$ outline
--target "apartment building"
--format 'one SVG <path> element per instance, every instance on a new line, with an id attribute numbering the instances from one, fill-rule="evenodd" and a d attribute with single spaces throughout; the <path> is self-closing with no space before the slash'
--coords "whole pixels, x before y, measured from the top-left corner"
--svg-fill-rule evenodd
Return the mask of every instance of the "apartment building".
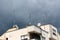
<path id="1" fill-rule="evenodd" d="M 4 38 L 1 40 L 49 40 L 48 36 L 46 31 L 41 29 L 38 27 L 33 25 L 29 26 L 24 27 L 26 28 L 18 29 L 18 26 L 15 25 L 14 27 L 6 31 L 6 33 L 5 33 L 0 37 Z"/>
<path id="2" fill-rule="evenodd" d="M 18 29 L 20 28 L 16 25 L 12 26 L 14 27 L 10 29 L 5 32 L 0 38 L 1 40 L 60 40 L 59 37 L 60 39 L 60 36 L 58 36 L 57 28 L 52 25 L 49 24 L 45 25 L 40 25 L 40 24 L 36 26 L 35 25 L 31 25 L 24 27 L 26 28 Z"/>
<path id="3" fill-rule="evenodd" d="M 50 24 L 46 24 L 48 25 L 43 25 L 39 26 L 42 27 L 40 28 L 48 32 L 48 34 L 49 40 L 58 40 L 57 34 L 58 32 L 57 33 L 57 28 Z"/>

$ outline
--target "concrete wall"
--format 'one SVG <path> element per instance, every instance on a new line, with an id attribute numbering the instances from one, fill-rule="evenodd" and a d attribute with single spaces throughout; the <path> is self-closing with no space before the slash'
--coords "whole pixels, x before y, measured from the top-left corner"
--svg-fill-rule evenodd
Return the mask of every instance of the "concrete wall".
<path id="1" fill-rule="evenodd" d="M 8 40 L 21 40 L 21 36 L 24 35 L 28 35 L 26 36 L 29 40 L 29 34 L 27 33 L 32 32 L 41 33 L 41 31 L 38 27 L 32 26 L 31 26 L 21 29 L 15 31 L 9 32 L 8 31 L 5 35 L 6 38 L 8 38 Z"/>
<path id="2" fill-rule="evenodd" d="M 57 28 L 56 28 L 52 25 L 49 24 L 41 26 L 40 25 L 41 29 L 42 29 L 48 32 L 48 37 L 51 38 L 51 37 L 57 40 L 58 40 L 57 34 L 56 36 L 54 35 L 53 34 L 53 29 L 56 30 L 56 35 L 57 33 Z"/>
<path id="3" fill-rule="evenodd" d="M 48 33 L 42 30 L 42 37 L 45 37 L 45 40 L 49 40 Z M 43 40 L 43 39 L 42 38 L 42 40 Z"/>
<path id="4" fill-rule="evenodd" d="M 46 40 L 49 40 L 50 37 L 52 36 L 53 38 L 55 38 L 56 40 L 58 40 L 58 38 L 60 38 L 60 36 L 59 37 L 55 36 L 52 34 L 53 31 L 52 31 L 52 29 L 55 29 L 57 34 L 57 29 L 53 26 L 52 25 L 43 25 L 43 26 L 40 26 L 40 28 L 33 25 L 32 26 L 27 26 L 26 28 L 23 28 L 23 29 L 18 29 L 18 30 L 16 30 L 14 29 L 14 30 L 9 29 L 8 31 L 1 36 L 2 40 L 6 40 L 6 38 L 8 38 L 8 40 L 21 40 L 21 36 L 25 35 L 27 39 L 28 38 L 28 39 L 31 39 L 29 38 L 29 32 L 34 32 L 39 34 L 42 34 L 42 35 L 40 35 L 41 37 L 42 38 L 42 36 L 46 38 Z M 42 31 L 41 29 L 43 29 Z M 41 28 L 41 29 L 40 29 Z M 11 30 L 11 31 L 10 30 Z M 42 39 L 41 40 L 42 40 Z M 59 39 L 60 40 L 60 39 Z"/>

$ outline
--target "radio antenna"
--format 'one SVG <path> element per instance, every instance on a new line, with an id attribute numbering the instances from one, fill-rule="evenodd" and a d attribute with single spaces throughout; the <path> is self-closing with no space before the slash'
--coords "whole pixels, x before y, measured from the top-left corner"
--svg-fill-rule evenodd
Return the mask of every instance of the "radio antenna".
<path id="1" fill-rule="evenodd" d="M 31 17 L 31 13 L 29 13 L 29 24 L 30 26 L 32 21 Z"/>

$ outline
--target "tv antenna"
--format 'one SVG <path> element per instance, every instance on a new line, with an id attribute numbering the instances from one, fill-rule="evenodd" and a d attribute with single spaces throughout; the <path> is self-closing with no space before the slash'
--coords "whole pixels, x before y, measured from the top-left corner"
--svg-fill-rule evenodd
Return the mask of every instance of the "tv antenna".
<path id="1" fill-rule="evenodd" d="M 29 24 L 30 26 L 32 21 L 31 17 L 31 13 L 29 13 Z"/>

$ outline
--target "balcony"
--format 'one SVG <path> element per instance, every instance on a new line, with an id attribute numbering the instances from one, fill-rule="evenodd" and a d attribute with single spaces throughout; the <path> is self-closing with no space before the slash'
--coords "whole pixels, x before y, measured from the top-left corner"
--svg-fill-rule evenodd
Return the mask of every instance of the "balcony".
<path id="1" fill-rule="evenodd" d="M 41 29 L 33 25 L 31 26 L 29 26 L 27 30 L 29 31 L 27 32 L 32 32 L 36 33 L 41 34 Z"/>
<path id="2" fill-rule="evenodd" d="M 40 35 L 42 35 L 37 33 L 31 32 L 30 31 L 29 36 L 30 40 L 41 40 L 41 38 Z"/>

